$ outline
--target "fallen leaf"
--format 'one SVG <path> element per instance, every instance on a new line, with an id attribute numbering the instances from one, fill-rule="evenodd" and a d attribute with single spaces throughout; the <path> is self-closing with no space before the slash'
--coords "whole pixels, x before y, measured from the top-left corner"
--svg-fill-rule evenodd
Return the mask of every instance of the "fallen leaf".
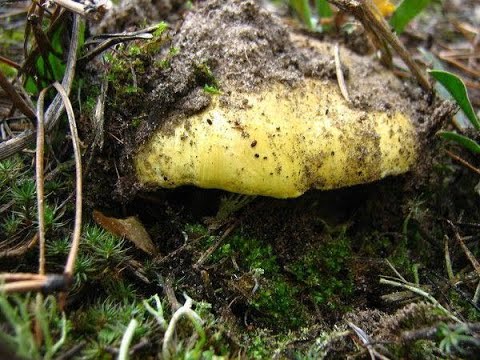
<path id="1" fill-rule="evenodd" d="M 107 231 L 113 234 L 124 237 L 135 244 L 136 247 L 151 255 L 156 255 L 158 252 L 149 235 L 142 224 L 137 217 L 133 216 L 122 219 L 107 216 L 95 209 L 93 213 L 93 218 L 97 224 L 104 228 Z"/>

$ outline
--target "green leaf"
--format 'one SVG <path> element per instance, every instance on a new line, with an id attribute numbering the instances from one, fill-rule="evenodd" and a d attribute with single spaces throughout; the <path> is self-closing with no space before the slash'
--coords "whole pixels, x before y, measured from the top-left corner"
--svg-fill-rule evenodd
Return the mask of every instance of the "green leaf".
<path id="1" fill-rule="evenodd" d="M 477 154 L 480 153 L 480 145 L 475 141 L 467 137 L 454 132 L 444 131 L 442 131 L 437 133 L 439 136 L 445 139 L 453 141 L 459 144 L 465 148 Z"/>
<path id="2" fill-rule="evenodd" d="M 425 62 L 435 69 L 440 70 L 445 70 L 442 62 L 433 54 L 429 51 L 425 49 L 420 47 L 419 50 Z M 454 115 L 453 121 L 457 128 L 464 129 L 471 128 L 471 123 L 467 118 L 464 112 L 460 109 L 458 113 Z M 435 82 L 434 89 L 441 99 L 453 101 L 453 98 L 444 86 L 440 82 Z"/>
<path id="3" fill-rule="evenodd" d="M 432 0 L 403 0 L 401 4 L 398 6 L 390 20 L 390 24 L 398 35 L 401 33 L 409 22 L 423 10 Z"/>
<path id="4" fill-rule="evenodd" d="M 475 129 L 480 130 L 480 123 L 474 111 L 469 98 L 467 92 L 466 86 L 460 78 L 454 74 L 450 73 L 446 71 L 436 70 L 430 70 L 429 73 L 439 82 L 445 87 L 455 100 L 463 111 Z"/>

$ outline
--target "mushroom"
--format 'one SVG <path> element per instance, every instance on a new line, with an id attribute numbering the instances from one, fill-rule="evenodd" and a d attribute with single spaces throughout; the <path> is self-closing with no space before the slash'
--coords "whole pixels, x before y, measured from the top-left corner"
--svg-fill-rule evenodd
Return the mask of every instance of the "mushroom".
<path id="1" fill-rule="evenodd" d="M 210 104 L 200 112 L 186 115 L 167 125 L 162 121 L 144 144 L 140 146 L 133 159 L 136 176 L 141 185 L 151 187 L 174 188 L 184 185 L 193 185 L 203 188 L 215 188 L 248 195 L 262 195 L 280 198 L 290 198 L 299 196 L 309 189 L 332 189 L 370 182 L 409 171 L 417 161 L 420 148 L 418 131 L 415 117 L 417 105 L 402 93 L 404 86 L 397 78 L 370 59 L 363 58 L 342 47 L 342 67 L 349 72 L 346 86 L 351 90 L 352 100 L 348 101 L 342 94 L 334 75 L 316 76 L 314 70 L 306 70 L 293 84 L 276 79 L 266 79 L 258 89 L 238 88 L 219 70 L 218 80 L 223 94 L 211 95 Z M 289 33 L 288 37 L 292 47 L 312 59 L 333 59 L 333 46 L 303 36 Z M 207 16 L 215 20 L 216 8 Z M 316 67 L 329 64 L 324 62 Z M 234 5 L 242 2 L 232 1 Z"/>
<path id="2" fill-rule="evenodd" d="M 308 79 L 300 87 L 292 88 L 278 83 L 259 93 L 232 94 L 245 103 L 245 108 L 222 107 L 216 97 L 206 110 L 187 118 L 176 126 L 173 132 L 158 130 L 137 154 L 134 161 L 138 179 L 145 184 L 169 188 L 185 185 L 195 185 L 202 188 L 216 188 L 249 195 L 265 195 L 280 198 L 297 197 L 310 188 L 329 189 L 369 182 L 408 171 L 414 163 L 417 156 L 416 145 L 416 131 L 410 118 L 401 112 L 361 111 L 349 106 L 334 83 Z"/>

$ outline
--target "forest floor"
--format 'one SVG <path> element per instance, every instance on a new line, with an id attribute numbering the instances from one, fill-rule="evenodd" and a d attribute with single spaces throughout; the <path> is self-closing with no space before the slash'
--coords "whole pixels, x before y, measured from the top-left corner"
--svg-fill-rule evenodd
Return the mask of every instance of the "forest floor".
<path id="1" fill-rule="evenodd" d="M 285 4 L 237 0 L 200 2 L 138 0 L 123 3 L 100 21 L 93 22 L 85 37 L 125 31 L 130 33 L 165 20 L 154 28 L 153 37 L 125 39 L 102 55 L 78 63 L 71 98 L 78 127 L 83 171 L 83 221 L 80 246 L 71 287 L 59 295 L 52 284 L 41 283 L 45 298 L 27 294 L 1 294 L 0 303 L 0 340 L 10 348 L 22 358 L 124 359 L 129 350 L 131 358 L 244 358 L 248 359 L 387 358 L 471 358 L 480 346 L 480 273 L 478 156 L 431 134 L 422 143 L 421 166 L 405 174 L 359 185 L 325 191 L 313 189 L 294 199 L 241 195 L 219 190 L 186 186 L 175 189 L 148 188 L 137 181 L 131 160 L 137 148 L 158 128 L 206 108 L 214 96 L 223 97 L 229 91 L 260 91 L 268 81 L 285 81 L 293 86 L 309 75 L 329 82 L 336 78 L 334 60 L 289 44 L 289 33 L 334 45 L 338 43 L 361 65 L 347 72 L 354 79 L 368 69 L 376 78 L 351 85 L 350 96 L 365 109 L 380 109 L 386 102 L 411 114 L 417 123 L 440 107 L 443 100 L 421 89 L 395 55 L 388 74 L 375 56 L 372 42 L 358 22 L 347 14 L 338 14 L 324 31 L 308 29 L 295 18 Z M 414 58 L 424 68 L 443 67 L 458 74 L 466 83 L 474 109 L 480 108 L 480 7 L 474 0 L 434 2 L 410 24 L 400 38 Z M 39 263 L 34 151 L 26 149 L 0 162 L 0 271 L 11 273 L 36 273 Z M 45 150 L 45 221 L 47 274 L 63 273 L 75 222 L 75 162 L 68 122 L 65 118 L 48 134 Z M 28 2 L 1 7 L 0 55 L 22 62 L 25 19 Z M 12 103 L 2 95 L 0 105 L 2 142 L 36 125 L 11 110 Z M 49 33 L 52 43 L 62 47 L 72 20 L 65 18 Z M 23 85 L 36 100 L 43 80 L 29 75 Z M 464 120 L 456 116 L 456 122 L 442 121 L 442 129 L 461 128 Z M 17 73 L 0 61 L 0 70 L 12 79 Z M 232 35 L 219 42 L 220 33 Z M 479 133 L 466 131 L 475 140 Z M 195 62 L 205 56 L 205 63 Z"/>

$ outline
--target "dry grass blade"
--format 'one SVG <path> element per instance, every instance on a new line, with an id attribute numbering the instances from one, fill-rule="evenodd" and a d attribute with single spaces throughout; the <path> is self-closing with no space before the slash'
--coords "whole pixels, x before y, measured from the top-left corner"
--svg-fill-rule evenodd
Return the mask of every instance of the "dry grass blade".
<path id="1" fill-rule="evenodd" d="M 382 277 L 380 279 L 380 283 L 383 284 L 402 288 L 410 291 L 426 299 L 445 313 L 449 317 L 456 322 L 461 323 L 461 320 L 459 319 L 444 307 L 431 295 L 427 292 L 420 288 L 412 284 L 408 283 L 407 284 L 397 281 L 392 280 Z"/>
<path id="2" fill-rule="evenodd" d="M 400 273 L 388 259 L 385 259 L 385 260 L 387 264 L 390 268 L 397 276 L 399 279 L 405 283 L 409 283 L 408 282 Z"/>
<path id="3" fill-rule="evenodd" d="M 406 331 L 401 336 L 403 342 L 409 342 L 416 341 L 422 339 L 433 339 L 438 336 L 438 326 L 433 327 L 429 327 L 416 330 Z M 465 323 L 461 325 L 468 333 L 472 333 L 480 331 L 480 323 Z M 459 328 L 459 324 L 448 324 L 447 326 L 449 330 L 454 331 Z"/>
<path id="4" fill-rule="evenodd" d="M 75 72 L 77 56 L 80 40 L 80 32 L 82 20 L 78 15 L 75 15 L 73 25 L 68 57 L 67 61 L 65 74 L 62 81 L 62 85 L 66 92 L 69 93 L 72 87 Z M 0 143 L 0 161 L 22 150 L 35 140 L 35 134 L 32 130 L 27 130 L 14 138 L 4 142 Z M 64 109 L 64 105 L 60 95 L 57 95 L 45 112 L 45 128 L 47 132 L 51 130 L 55 126 L 62 114 Z"/>
<path id="5" fill-rule="evenodd" d="M 440 59 L 446 62 L 447 62 L 463 71 L 465 73 L 475 78 L 480 78 L 480 71 L 468 66 L 468 65 L 463 64 L 462 62 L 450 57 L 446 57 L 439 54 Z"/>
<path id="6" fill-rule="evenodd" d="M 86 9 L 88 7 L 78 2 L 76 2 L 69 0 L 53 0 L 53 2 L 64 8 L 69 10 L 82 16 L 86 16 Z"/>
<path id="7" fill-rule="evenodd" d="M 339 48 L 338 43 L 335 46 L 334 50 L 334 54 L 336 73 L 337 79 L 342 95 L 348 103 L 350 100 L 347 88 L 342 69 L 341 65 Z"/>
<path id="8" fill-rule="evenodd" d="M 43 114 L 45 97 L 48 88 L 44 88 L 39 94 L 37 106 L 37 135 L 36 158 L 36 183 L 37 197 L 38 219 L 39 252 L 39 274 L 45 274 L 45 218 L 44 211 L 45 213 L 44 198 L 44 144 L 45 140 L 44 121 L 44 112 Z"/>
<path id="9" fill-rule="evenodd" d="M 197 262 L 193 265 L 194 269 L 198 270 L 208 258 L 211 254 L 213 254 L 228 236 L 237 226 L 239 222 L 237 221 L 236 221 L 228 227 L 225 231 L 211 247 L 207 249 L 207 251 L 201 256 Z"/>
<path id="10" fill-rule="evenodd" d="M 18 281 L 2 285 L 0 288 L 1 292 L 6 294 L 13 293 L 19 293 L 33 291 L 39 291 L 44 287 L 45 283 L 45 279 L 40 279 L 36 280 L 32 280 Z"/>
<path id="11" fill-rule="evenodd" d="M 77 14 L 83 17 L 87 17 L 92 18 L 96 20 L 100 20 L 103 16 L 112 6 L 112 2 L 109 0 L 101 0 L 85 1 L 85 4 L 76 1 L 68 0 L 51 0 L 56 4 Z"/>
<path id="12" fill-rule="evenodd" d="M 29 74 L 35 68 L 35 64 L 38 56 L 44 54 L 46 49 L 42 48 L 43 43 L 38 43 L 39 37 L 43 37 L 44 32 L 43 27 L 37 27 L 35 30 L 35 23 L 43 23 L 47 20 L 45 14 L 45 10 L 35 2 L 33 2 L 27 14 L 27 21 L 25 29 L 24 42 L 23 48 L 25 61 L 23 62 L 21 72 L 20 70 L 19 75 L 25 73 Z M 52 33 L 63 23 L 67 16 L 66 12 L 57 7 L 49 17 L 48 15 L 48 27 L 45 32 L 45 35 L 47 39 L 51 37 Z M 33 35 L 35 37 L 35 41 L 29 41 Z M 32 44 L 33 45 L 29 48 L 28 44 Z"/>
<path id="13" fill-rule="evenodd" d="M 372 345 L 372 341 L 371 339 L 365 331 L 357 326 L 351 322 L 347 322 L 347 324 L 354 332 L 360 340 L 363 347 L 364 346 L 367 350 L 372 360 L 378 359 L 385 360 L 389 360 L 389 358 L 381 354 L 376 350 L 374 348 Z"/>
<path id="14" fill-rule="evenodd" d="M 7 273 L 3 274 L 0 274 L 0 281 L 6 283 L 22 281 L 33 280 L 45 280 L 45 276 L 44 275 L 28 273 Z"/>
<path id="15" fill-rule="evenodd" d="M 480 175 L 480 169 L 477 168 L 459 156 L 447 150 L 446 149 L 446 153 L 454 160 L 458 162 L 467 168 L 479 175 Z"/>
<path id="16" fill-rule="evenodd" d="M 476 272 L 478 277 L 480 278 L 480 263 L 475 257 L 466 245 L 462 238 L 456 229 L 455 225 L 449 220 L 447 220 L 447 221 L 452 228 L 456 239 L 459 243 L 468 259 L 471 263 Z"/>
<path id="17" fill-rule="evenodd" d="M 444 251 L 445 263 L 446 269 L 448 276 L 450 282 L 453 282 L 455 278 L 453 271 L 450 254 L 448 241 L 449 243 L 449 239 L 445 234 L 444 241 Z"/>
<path id="18" fill-rule="evenodd" d="M 137 34 L 133 35 L 125 34 L 121 36 L 116 36 L 102 42 L 97 46 L 79 59 L 79 63 L 85 63 L 91 60 L 96 56 L 115 45 L 121 43 L 129 41 L 138 40 L 144 40 L 153 38 L 152 34 Z"/>
<path id="19" fill-rule="evenodd" d="M 38 233 L 36 233 L 31 239 L 28 243 L 21 244 L 20 246 L 13 248 L 9 248 L 6 250 L 0 251 L 0 259 L 4 257 L 12 257 L 21 256 L 28 252 L 31 249 L 37 244 L 38 240 Z"/>
<path id="20" fill-rule="evenodd" d="M 95 123 L 94 127 L 95 131 L 94 146 L 96 146 L 101 150 L 103 149 L 104 139 L 104 125 L 105 107 L 106 97 L 108 89 L 108 78 L 105 76 L 102 82 L 101 88 L 101 92 L 97 101 L 95 108 L 93 119 Z"/>
<path id="21" fill-rule="evenodd" d="M 65 267 L 64 272 L 67 276 L 72 276 L 80 242 L 82 219 L 82 162 L 80 144 L 76 125 L 74 112 L 70 101 L 68 95 L 63 86 L 58 83 L 54 83 L 53 85 L 60 95 L 64 103 L 69 123 L 75 159 L 76 177 L 76 192 L 75 215 L 74 228 L 71 247 Z"/>
<path id="22" fill-rule="evenodd" d="M 23 279 L 17 281 L 13 281 L 0 285 L 0 293 L 18 293 L 34 291 L 40 291 L 43 293 L 52 293 L 58 291 L 65 290 L 68 284 L 68 282 L 63 274 L 50 274 L 42 276 L 35 274 L 30 274 L 31 276 L 29 279 L 28 274 L 23 274 Z M 17 274 L 3 274 L 8 275 L 14 276 Z"/>
<path id="23" fill-rule="evenodd" d="M 0 70 L 0 85 L 10 98 L 14 106 L 26 116 L 33 121 L 35 118 L 35 112 L 19 94 L 14 87 L 3 74 Z"/>
<path id="24" fill-rule="evenodd" d="M 18 70 L 22 67 L 14 61 L 1 55 L 0 56 L 0 62 L 3 63 L 4 63 L 13 68 L 17 70 Z"/>

